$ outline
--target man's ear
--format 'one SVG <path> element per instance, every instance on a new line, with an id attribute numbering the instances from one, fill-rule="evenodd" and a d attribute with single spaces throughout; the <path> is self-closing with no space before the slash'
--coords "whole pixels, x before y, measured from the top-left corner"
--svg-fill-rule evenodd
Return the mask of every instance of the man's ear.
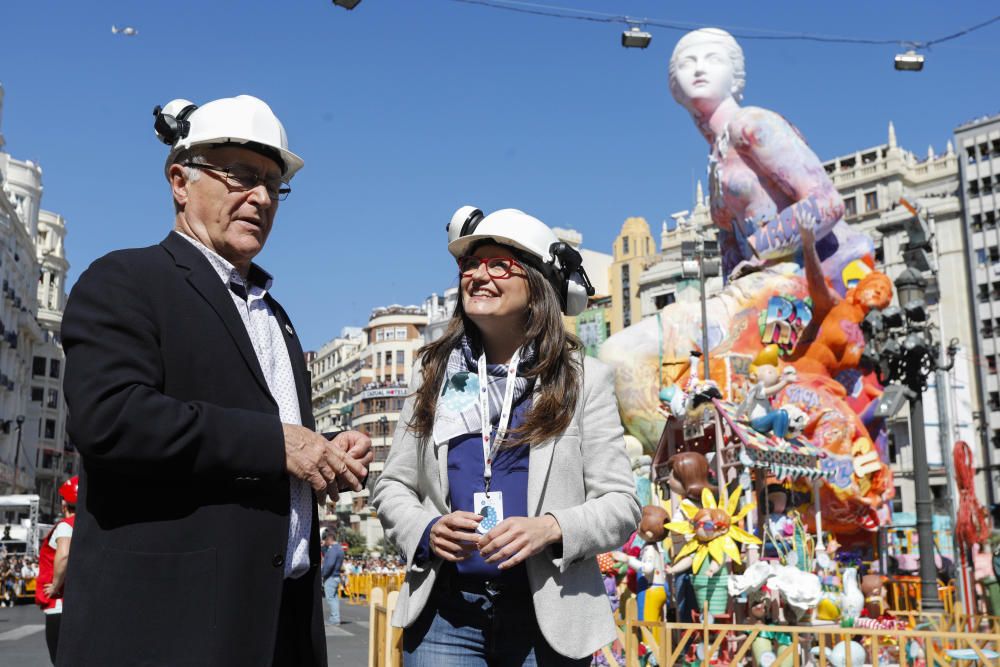
<path id="1" fill-rule="evenodd" d="M 185 169 L 182 165 L 175 163 L 168 168 L 167 176 L 171 186 L 173 196 L 176 204 L 182 207 L 187 204 L 188 196 L 187 184 L 189 183 Z"/>

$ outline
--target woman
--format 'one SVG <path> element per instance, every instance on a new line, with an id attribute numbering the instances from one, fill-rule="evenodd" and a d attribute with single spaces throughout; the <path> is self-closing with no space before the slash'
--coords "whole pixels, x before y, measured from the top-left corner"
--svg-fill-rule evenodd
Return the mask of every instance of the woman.
<path id="1" fill-rule="evenodd" d="M 541 221 L 510 208 L 487 215 L 467 206 L 457 212 L 449 227 L 449 250 L 459 263 L 461 297 L 443 338 L 420 349 L 417 387 L 404 406 L 387 462 L 375 488 L 372 501 L 387 534 L 406 554 L 408 569 L 392 623 L 403 628 L 406 665 L 589 665 L 591 653 L 615 639 L 613 622 L 595 556 L 620 546 L 638 524 L 640 512 L 608 369 L 580 353 L 580 342 L 565 330 L 561 315 L 581 312 L 591 289 L 577 252 L 559 241 Z"/>

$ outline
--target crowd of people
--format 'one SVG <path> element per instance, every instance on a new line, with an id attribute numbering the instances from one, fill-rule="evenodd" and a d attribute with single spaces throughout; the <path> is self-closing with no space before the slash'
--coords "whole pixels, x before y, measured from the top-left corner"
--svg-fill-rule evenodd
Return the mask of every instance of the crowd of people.
<path id="1" fill-rule="evenodd" d="M 366 556 L 364 557 L 350 557 L 346 559 L 344 568 L 345 574 L 396 574 L 405 570 L 405 564 L 399 557 L 380 557 Z"/>
<path id="2" fill-rule="evenodd" d="M 4 547 L 0 545 L 0 607 L 12 607 L 19 596 L 24 596 L 30 582 L 38 576 L 38 563 L 36 559 L 26 556 L 22 553 L 8 553 Z"/>
<path id="3" fill-rule="evenodd" d="M 384 388 L 407 388 L 407 382 L 389 381 L 375 381 L 367 383 L 363 386 L 363 390 L 379 389 Z"/>

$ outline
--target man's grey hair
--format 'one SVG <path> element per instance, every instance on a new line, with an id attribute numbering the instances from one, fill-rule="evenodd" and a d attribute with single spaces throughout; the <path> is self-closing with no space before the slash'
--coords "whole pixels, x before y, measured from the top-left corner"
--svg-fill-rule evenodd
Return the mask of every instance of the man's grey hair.
<path id="1" fill-rule="evenodd" d="M 167 168 L 174 164 L 178 164 L 182 166 L 187 180 L 193 182 L 198 180 L 202 177 L 200 170 L 184 165 L 184 163 L 209 164 L 204 156 L 202 147 L 198 146 L 185 150 L 181 151 L 169 159 Z"/>

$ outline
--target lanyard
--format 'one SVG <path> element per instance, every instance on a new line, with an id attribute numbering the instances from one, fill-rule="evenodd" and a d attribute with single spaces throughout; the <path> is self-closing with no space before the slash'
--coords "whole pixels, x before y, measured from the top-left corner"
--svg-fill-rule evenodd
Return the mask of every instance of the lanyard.
<path id="1" fill-rule="evenodd" d="M 478 362 L 478 373 L 481 390 L 480 395 L 480 403 L 482 442 L 484 461 L 484 480 L 485 490 L 488 495 L 492 474 L 492 463 L 498 449 L 505 437 L 509 424 L 520 352 L 520 347 L 513 355 L 508 365 L 507 382 L 496 434 L 491 443 L 491 425 L 490 420 L 487 367 L 485 353 L 480 356 Z"/>

